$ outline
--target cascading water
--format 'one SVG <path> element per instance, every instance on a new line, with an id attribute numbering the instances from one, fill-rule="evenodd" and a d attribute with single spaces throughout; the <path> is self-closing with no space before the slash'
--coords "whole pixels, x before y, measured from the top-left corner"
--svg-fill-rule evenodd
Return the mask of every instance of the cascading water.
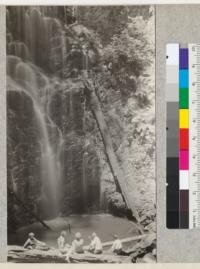
<path id="1" fill-rule="evenodd" d="M 45 17 L 39 10 L 35 9 L 29 10 L 29 9 L 22 14 L 25 21 L 23 29 L 18 30 L 23 32 L 24 42 L 14 41 L 10 38 L 11 42 L 8 43 L 7 50 L 7 68 L 8 82 L 12 80 L 12 86 L 15 85 L 15 89 L 19 89 L 25 92 L 31 99 L 33 101 L 35 116 L 37 120 L 38 130 L 41 138 L 40 142 L 41 148 L 41 159 L 40 172 L 42 184 L 42 214 L 45 218 L 54 217 L 59 214 L 59 185 L 61 182 L 62 173 L 60 156 L 63 142 L 62 133 L 50 118 L 48 107 L 49 103 L 48 101 L 54 89 L 54 80 L 52 80 L 42 73 L 40 69 L 35 64 L 42 66 L 47 63 L 52 53 L 51 42 L 53 39 L 53 33 L 55 32 L 60 36 L 62 51 L 62 60 L 65 59 L 64 55 L 66 54 L 65 50 L 64 41 L 61 28 L 59 21 L 53 18 Z M 58 135 L 55 145 L 52 145 L 51 136 L 55 130 Z M 41 49 L 45 49 L 47 53 L 40 51 Z M 45 54 L 43 58 L 41 54 Z"/>
<path id="2" fill-rule="evenodd" d="M 13 42 L 9 42 L 8 45 L 8 53 L 11 55 L 15 55 L 21 58 L 22 59 L 26 60 L 30 60 L 30 55 L 27 47 L 24 42 L 15 41 Z"/>
<path id="3" fill-rule="evenodd" d="M 97 212 L 99 208 L 98 201 L 99 194 L 98 177 L 98 168 L 94 150 L 89 152 L 86 145 L 85 140 L 86 129 L 85 124 L 85 104 L 83 104 L 83 92 L 81 80 L 82 76 L 88 77 L 89 61 L 89 52 L 87 43 L 79 46 L 73 45 L 73 36 L 61 22 L 55 17 L 59 14 L 56 7 L 48 10 L 44 7 L 29 8 L 19 7 L 17 11 L 16 21 L 17 36 L 12 29 L 7 34 L 7 73 L 9 84 L 12 86 L 7 85 L 8 90 L 18 89 L 28 95 L 31 99 L 34 105 L 34 113 L 36 118 L 39 137 L 40 151 L 39 161 L 40 165 L 40 171 L 38 181 L 42 183 L 37 190 L 42 202 L 39 206 L 39 214 L 44 218 L 52 218 L 58 215 L 67 215 L 71 213 L 76 213 Z M 75 76 L 70 77 L 71 72 L 79 70 Z M 66 9 L 65 8 L 64 21 L 68 21 Z M 52 15 L 52 17 L 45 16 L 46 12 Z M 67 73 L 67 79 L 63 79 L 66 71 Z M 67 55 L 67 46 L 71 49 Z M 77 74 L 81 74 L 81 78 L 77 78 Z M 77 44 L 77 35 L 74 39 Z"/>
<path id="4" fill-rule="evenodd" d="M 22 90 L 30 97 L 33 102 L 34 106 L 34 110 L 37 121 L 38 126 L 38 130 L 40 134 L 41 140 L 40 142 L 41 146 L 41 178 L 43 186 L 42 188 L 43 204 L 43 210 L 45 217 L 56 216 L 59 212 L 58 200 L 59 198 L 57 189 L 61 179 L 59 158 L 60 158 L 61 147 L 62 143 L 62 137 L 60 132 L 58 138 L 58 144 L 55 150 L 52 147 L 50 140 L 50 134 L 55 129 L 48 128 L 47 121 L 48 119 L 46 113 L 45 108 L 41 102 L 40 103 L 40 98 L 36 90 L 39 88 L 37 83 L 36 76 L 34 72 L 28 64 L 21 62 L 16 65 L 15 77 L 14 79 L 16 87 Z"/>

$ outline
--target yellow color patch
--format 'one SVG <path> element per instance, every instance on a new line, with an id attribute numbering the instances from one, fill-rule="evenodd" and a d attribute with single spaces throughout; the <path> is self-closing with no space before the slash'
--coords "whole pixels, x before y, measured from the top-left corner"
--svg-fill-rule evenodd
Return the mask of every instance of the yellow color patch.
<path id="1" fill-rule="evenodd" d="M 189 110 L 187 109 L 179 109 L 179 128 L 189 128 Z"/>

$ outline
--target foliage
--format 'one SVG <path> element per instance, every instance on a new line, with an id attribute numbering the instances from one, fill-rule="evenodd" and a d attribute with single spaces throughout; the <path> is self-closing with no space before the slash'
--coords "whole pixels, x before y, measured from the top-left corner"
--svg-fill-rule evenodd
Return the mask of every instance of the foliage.
<path id="1" fill-rule="evenodd" d="M 111 71 L 112 75 L 116 78 L 118 86 L 123 93 L 128 95 L 137 91 L 138 91 L 138 83 L 141 83 L 141 79 L 140 76 L 143 75 L 147 67 L 152 63 L 153 55 L 153 48 L 151 40 L 149 40 L 149 29 L 150 29 L 148 21 L 146 21 L 141 17 L 137 17 L 133 18 L 130 18 L 126 28 L 119 34 L 113 36 L 110 44 L 103 50 L 102 57 L 102 61 L 106 64 L 111 64 Z M 141 95 L 135 94 L 141 99 Z M 147 101 L 144 97 L 144 102 L 148 102 Z M 143 91 L 143 95 L 145 94 Z"/>
<path id="2" fill-rule="evenodd" d="M 134 199 L 141 215 L 153 216 L 155 193 L 154 170 L 155 135 L 154 86 L 154 34 L 153 29 L 154 17 L 150 7 L 97 7 L 78 7 L 76 15 L 79 23 L 65 26 L 74 22 L 73 8 L 66 9 L 61 7 L 38 7 L 34 13 L 36 18 L 43 18 L 43 14 L 55 18 L 54 24 L 58 26 L 55 31 L 50 31 L 52 44 L 51 51 L 53 68 L 50 73 L 49 56 L 45 64 L 41 64 L 41 60 L 45 54 L 38 53 L 44 48 L 47 54 L 47 46 L 42 43 L 43 31 L 36 31 L 37 62 L 35 60 L 35 69 L 42 68 L 37 74 L 41 73 L 41 80 L 48 81 L 48 87 L 52 84 L 52 91 L 43 91 L 42 97 L 47 99 L 49 115 L 48 128 L 53 132 L 49 137 L 55 145 L 54 138 L 55 130 L 51 127 L 52 123 L 59 129 L 63 139 L 62 149 L 63 171 L 63 202 L 62 213 L 68 214 L 72 207 L 71 202 L 75 205 L 82 205 L 82 200 L 80 188 L 80 181 L 83 177 L 83 171 L 87 175 L 90 189 L 94 189 L 94 185 L 100 184 L 94 194 L 96 193 L 96 199 L 91 195 L 86 202 L 88 208 L 92 207 L 92 202 L 95 200 L 95 212 L 102 208 L 108 208 L 106 204 L 102 206 L 106 200 L 113 203 L 110 207 L 114 211 L 120 209 L 121 213 L 124 209 L 124 205 L 120 195 L 116 190 L 115 184 L 108 164 L 97 125 L 91 112 L 89 105 L 84 103 L 82 92 L 85 71 L 83 65 L 84 58 L 78 56 L 76 67 L 74 57 L 69 57 L 71 51 L 80 52 L 84 46 L 89 50 L 89 63 L 88 68 L 96 85 L 96 90 L 118 160 L 124 172 L 124 179 L 132 191 Z M 25 41 L 23 28 L 24 24 L 24 9 L 30 11 L 28 7 L 16 9 L 9 8 L 7 31 L 14 40 Z M 14 113 L 9 104 L 8 119 L 12 130 L 16 126 L 16 132 L 19 136 L 20 140 L 24 140 L 21 126 L 23 118 L 21 112 L 27 121 L 31 124 L 26 107 L 22 112 L 19 107 Z M 33 187 L 38 187 L 36 196 L 40 197 L 40 185 L 39 175 L 36 175 L 37 181 L 33 181 Z M 35 154 L 31 147 L 31 163 L 40 159 L 40 152 Z M 12 160 L 14 147 L 8 139 L 9 153 L 8 159 Z M 13 211 L 9 213 L 9 217 L 16 213 L 18 218 L 24 219 L 10 203 L 10 207 Z M 24 132 L 29 140 L 31 132 L 30 125 Z M 83 154 L 88 154 L 86 168 L 83 160 Z M 29 178 L 26 186 L 30 187 L 33 179 Z M 40 91 L 46 86 L 46 82 L 44 86 L 36 88 Z M 80 69 L 72 76 L 73 69 Z M 66 43 L 66 50 L 62 50 L 64 45 L 63 39 Z M 46 79 L 51 73 L 52 79 Z M 11 139 L 14 132 L 8 134 Z M 8 163 L 10 170 L 13 163 Z M 57 31 L 63 35 L 56 36 Z M 104 199 L 106 191 L 109 195 Z M 35 144 L 40 139 L 36 138 Z M 24 162 L 29 159 L 24 157 Z M 26 200 L 25 194 L 21 195 Z M 33 130 L 37 133 L 37 127 Z M 27 179 L 26 175 L 21 179 Z M 101 196 L 98 202 L 99 192 Z M 42 17 L 39 15 L 42 10 Z M 32 145 L 33 141 L 27 144 Z M 22 97 L 18 98 L 23 101 Z"/>
<path id="3" fill-rule="evenodd" d="M 155 200 L 154 161 L 155 147 L 155 119 L 154 100 L 155 96 L 154 77 L 154 34 L 153 29 L 154 16 L 151 16 L 148 20 L 144 20 L 142 16 L 130 18 L 127 25 L 121 33 L 113 36 L 110 43 L 103 48 L 101 55 L 102 64 L 106 67 L 104 71 L 97 76 L 99 86 L 97 91 L 106 119 L 113 142 L 115 150 L 123 170 L 125 179 L 130 188 L 140 215 L 149 217 L 150 219 L 155 217 L 155 210 L 154 206 Z M 104 178 L 106 177 L 104 172 Z"/>
<path id="4" fill-rule="evenodd" d="M 103 44 L 108 44 L 110 41 L 111 37 L 115 34 L 120 33 L 127 21 L 127 11 L 126 7 L 122 6 L 117 6 L 114 8 L 111 6 L 106 7 L 102 6 L 91 6 L 83 7 L 79 6 L 77 10 L 77 15 L 78 23 L 82 24 L 98 33 L 101 38 Z"/>

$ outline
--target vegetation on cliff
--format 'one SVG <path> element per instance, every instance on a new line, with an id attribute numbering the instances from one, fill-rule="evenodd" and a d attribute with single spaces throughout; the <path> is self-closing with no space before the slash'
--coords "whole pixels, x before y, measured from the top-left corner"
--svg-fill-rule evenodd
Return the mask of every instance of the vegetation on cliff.
<path id="1" fill-rule="evenodd" d="M 59 214 L 65 216 L 74 213 L 96 213 L 109 211 L 118 215 L 126 215 L 126 205 L 117 186 L 109 165 L 101 135 L 90 106 L 85 95 L 85 80 L 89 79 L 95 85 L 96 93 L 112 142 L 112 146 L 118 162 L 123 172 L 123 178 L 137 211 L 145 227 L 155 221 L 155 173 L 154 169 L 155 151 L 154 74 L 154 15 L 150 6 L 136 7 L 117 7 L 18 7 L 8 7 L 7 14 L 7 27 L 8 85 L 8 188 L 9 192 L 8 207 L 8 224 L 11 231 L 34 220 L 17 202 L 10 192 L 14 190 L 26 205 L 35 213 L 42 218 L 48 218 L 52 217 L 46 210 L 48 203 L 48 187 L 43 185 L 44 174 L 39 173 L 42 157 L 44 133 L 48 134 L 48 143 L 45 147 L 52 152 L 53 159 L 56 164 L 55 169 L 60 182 L 56 187 L 55 197 L 59 192 L 59 199 L 55 202 L 60 206 L 54 210 Z M 40 115 L 40 126 L 45 125 L 45 130 L 38 132 L 38 119 Z M 35 115 L 35 106 L 39 112 Z M 33 92 L 37 92 L 37 100 Z M 44 157 L 43 163 L 47 161 Z"/>

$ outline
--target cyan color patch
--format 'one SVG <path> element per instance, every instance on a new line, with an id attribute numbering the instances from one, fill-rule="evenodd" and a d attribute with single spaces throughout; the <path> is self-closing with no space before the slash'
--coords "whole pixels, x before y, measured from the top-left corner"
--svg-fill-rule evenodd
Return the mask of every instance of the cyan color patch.
<path id="1" fill-rule="evenodd" d="M 184 69 L 180 70 L 179 71 L 179 88 L 188 88 L 189 86 L 188 87 L 189 83 L 189 77 L 188 77 L 189 75 L 188 70 Z"/>

